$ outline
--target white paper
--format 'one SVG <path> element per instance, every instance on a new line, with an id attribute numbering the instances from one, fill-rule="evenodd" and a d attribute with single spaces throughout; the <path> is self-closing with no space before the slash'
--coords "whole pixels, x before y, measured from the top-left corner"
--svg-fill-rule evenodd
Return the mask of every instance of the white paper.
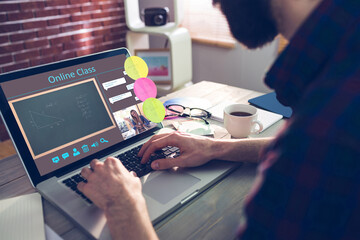
<path id="1" fill-rule="evenodd" d="M 188 121 L 174 122 L 173 124 L 174 128 L 181 132 L 195 134 L 195 135 L 206 136 L 213 135 L 214 133 L 214 131 L 210 124 L 206 124 L 203 120 L 186 120 Z"/>
<path id="2" fill-rule="evenodd" d="M 258 119 L 263 125 L 263 131 L 278 121 L 283 118 L 283 116 L 279 114 L 274 113 L 261 109 L 258 108 Z"/>
<path id="3" fill-rule="evenodd" d="M 229 105 L 234 104 L 236 104 L 233 102 L 226 101 L 212 107 L 207 110 L 212 114 L 210 118 L 217 121 L 222 122 L 223 122 L 223 117 L 224 108 Z"/>
<path id="4" fill-rule="evenodd" d="M 282 115 L 271 112 L 261 109 L 257 108 L 258 112 L 258 119 L 263 125 L 263 131 L 284 117 Z M 223 102 L 207 110 L 212 113 L 211 119 L 221 122 L 223 122 L 223 112 L 225 107 L 231 104 L 234 104 L 234 102 Z"/>
<path id="5" fill-rule="evenodd" d="M 44 223 L 42 203 L 40 194 L 35 193 L 8 199 L 0 200 L 0 227 L 1 239 L 24 240 L 45 240 L 45 236 Z"/>

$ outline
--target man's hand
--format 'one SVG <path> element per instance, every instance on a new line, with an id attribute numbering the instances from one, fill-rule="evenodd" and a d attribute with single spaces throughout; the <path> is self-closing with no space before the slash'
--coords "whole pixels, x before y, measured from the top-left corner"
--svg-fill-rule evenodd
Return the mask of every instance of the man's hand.
<path id="1" fill-rule="evenodd" d="M 146 163 L 149 159 L 150 155 L 156 151 L 161 149 L 167 146 L 174 146 L 180 148 L 180 156 L 175 158 L 161 159 L 156 160 L 152 162 L 151 167 L 155 170 L 159 170 L 166 169 L 177 166 L 180 167 L 193 167 L 202 165 L 215 158 L 216 157 L 214 154 L 218 145 L 214 144 L 214 139 L 192 135 L 184 133 L 176 132 L 172 132 L 174 133 L 161 134 L 154 136 L 146 143 L 143 146 L 139 152 L 138 156 L 142 158 L 141 163 Z"/>
<path id="2" fill-rule="evenodd" d="M 193 167 L 202 165 L 213 159 L 226 160 L 226 161 L 249 162 L 257 163 L 259 159 L 259 154 L 262 148 L 268 144 L 273 138 L 255 138 L 233 139 L 216 139 L 183 133 L 177 132 L 172 132 L 174 133 L 161 134 L 154 136 L 146 143 L 143 146 L 139 152 L 138 156 L 142 158 L 141 163 L 146 163 L 154 152 L 168 146 L 174 146 L 180 148 L 180 156 L 175 158 L 159 159 L 152 162 L 151 167 L 155 170 L 159 170 L 166 169 L 177 166 L 180 167 Z"/>
<path id="3" fill-rule="evenodd" d="M 87 183 L 82 182 L 78 184 L 78 189 L 82 192 L 97 205 L 100 209 L 104 210 L 113 239 L 157 239 L 156 234 L 152 226 L 141 190 L 141 184 L 140 180 L 125 168 L 118 159 L 109 156 L 104 163 L 94 159 L 90 164 L 91 169 L 86 167 L 82 169 L 81 174 L 87 181 Z"/>

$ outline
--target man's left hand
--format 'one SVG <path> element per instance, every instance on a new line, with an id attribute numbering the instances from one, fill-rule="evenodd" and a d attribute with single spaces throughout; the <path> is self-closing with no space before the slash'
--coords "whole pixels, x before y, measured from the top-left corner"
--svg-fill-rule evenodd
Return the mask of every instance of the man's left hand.
<path id="1" fill-rule="evenodd" d="M 141 184 L 140 179 L 135 176 L 124 167 L 118 159 L 109 156 L 104 163 L 95 159 L 90 164 L 90 168 L 83 168 L 81 174 L 88 182 L 82 182 L 78 184 L 78 189 L 86 195 L 96 205 L 103 210 L 107 218 L 109 226 L 113 239 L 124 237 L 124 239 L 150 239 L 157 238 L 148 215 L 146 204 L 141 189 Z"/>

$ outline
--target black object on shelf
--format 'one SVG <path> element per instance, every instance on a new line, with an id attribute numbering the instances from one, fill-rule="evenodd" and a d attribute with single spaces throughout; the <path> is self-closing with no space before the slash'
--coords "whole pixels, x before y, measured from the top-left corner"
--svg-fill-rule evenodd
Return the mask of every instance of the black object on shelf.
<path id="1" fill-rule="evenodd" d="M 166 6 L 165 8 L 146 8 L 144 11 L 144 22 L 146 26 L 161 26 L 165 25 L 168 21 L 168 14 L 169 10 Z"/>

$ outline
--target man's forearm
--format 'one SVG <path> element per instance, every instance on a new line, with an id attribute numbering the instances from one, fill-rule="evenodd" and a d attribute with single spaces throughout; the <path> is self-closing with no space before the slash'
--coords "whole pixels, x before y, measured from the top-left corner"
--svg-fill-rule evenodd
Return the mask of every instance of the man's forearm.
<path id="1" fill-rule="evenodd" d="M 147 211 L 145 201 L 142 196 L 131 206 L 135 207 L 133 209 L 117 207 L 116 206 L 112 207 L 105 212 L 107 219 L 107 223 L 111 233 L 113 240 L 122 239 L 136 239 L 157 240 L 158 238 L 152 225 Z"/>
<path id="2" fill-rule="evenodd" d="M 262 149 L 270 143 L 274 138 L 245 138 L 247 139 L 242 139 L 234 140 L 236 139 L 226 140 L 221 140 L 221 139 L 214 141 L 213 145 L 214 155 L 217 159 L 232 161 L 250 162 L 257 163 L 259 160 L 260 154 Z"/>

